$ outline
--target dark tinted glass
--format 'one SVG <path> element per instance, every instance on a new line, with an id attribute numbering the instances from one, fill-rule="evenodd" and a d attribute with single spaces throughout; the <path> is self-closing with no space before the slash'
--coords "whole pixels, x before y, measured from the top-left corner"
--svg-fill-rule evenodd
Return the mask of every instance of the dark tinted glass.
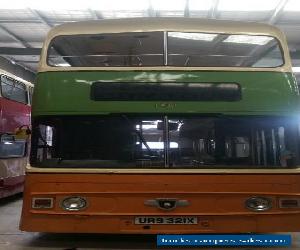
<path id="1" fill-rule="evenodd" d="M 97 82 L 92 84 L 91 89 L 91 99 L 98 101 L 237 101 L 241 99 L 241 93 L 240 86 L 235 83 L 158 83 L 136 83 L 124 82 L 120 83 L 112 82 Z"/>
<path id="2" fill-rule="evenodd" d="M 243 168 L 249 169 L 254 168 L 278 168 L 295 167 L 299 165 L 299 155 L 298 120 L 281 117 L 238 117 L 221 115 L 217 116 L 186 115 L 170 116 L 157 116 L 121 115 L 62 117 L 51 117 L 35 120 L 33 126 L 31 161 L 33 165 L 48 167 L 78 167 L 87 168 L 91 167 L 108 168 Z"/>
<path id="3" fill-rule="evenodd" d="M 124 115 L 116 117 L 67 117 L 46 122 L 42 122 L 36 126 L 34 131 L 35 135 L 34 146 L 32 151 L 34 160 L 41 159 L 41 164 L 47 166 L 58 166 L 83 167 L 88 165 L 92 167 L 150 167 L 161 167 L 165 164 L 163 159 L 164 151 L 163 130 L 156 125 L 162 121 L 156 118 L 131 118 Z"/>

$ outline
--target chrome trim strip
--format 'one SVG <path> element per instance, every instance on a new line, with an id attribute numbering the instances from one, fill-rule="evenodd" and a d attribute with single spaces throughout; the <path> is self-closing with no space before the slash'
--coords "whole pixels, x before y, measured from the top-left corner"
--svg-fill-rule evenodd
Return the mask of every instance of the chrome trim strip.
<path id="1" fill-rule="evenodd" d="M 115 174 L 121 174 L 125 173 L 136 174 L 154 174 L 152 173 L 161 174 L 300 174 L 300 167 L 291 169 L 283 169 L 285 168 L 280 169 L 276 168 L 277 169 L 251 169 L 251 165 L 246 169 L 202 169 L 174 169 L 170 168 L 166 169 L 165 168 L 159 169 L 117 169 L 105 168 L 101 169 L 89 168 L 44 168 L 33 167 L 27 164 L 26 171 L 28 173 L 92 173 Z"/>
<path id="2" fill-rule="evenodd" d="M 179 200 L 175 198 L 157 198 L 155 199 L 145 200 L 144 203 L 145 206 L 157 207 L 158 208 L 167 211 L 173 210 L 177 207 L 182 207 L 191 205 L 190 204 L 190 202 L 186 200 Z M 163 205 L 166 203 L 169 203 L 168 207 Z"/>

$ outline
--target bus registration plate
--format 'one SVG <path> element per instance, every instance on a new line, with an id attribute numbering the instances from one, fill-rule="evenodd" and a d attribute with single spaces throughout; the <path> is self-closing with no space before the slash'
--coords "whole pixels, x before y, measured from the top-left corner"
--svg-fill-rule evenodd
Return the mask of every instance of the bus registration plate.
<path id="1" fill-rule="evenodd" d="M 198 222 L 197 217 L 135 217 L 135 224 L 198 224 Z"/>

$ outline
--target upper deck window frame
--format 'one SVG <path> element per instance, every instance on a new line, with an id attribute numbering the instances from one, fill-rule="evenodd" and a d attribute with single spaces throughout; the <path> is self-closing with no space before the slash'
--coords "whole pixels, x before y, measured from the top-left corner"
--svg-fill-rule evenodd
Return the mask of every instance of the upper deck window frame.
<path id="1" fill-rule="evenodd" d="M 78 35 L 90 36 L 97 35 L 109 35 L 137 33 L 148 33 L 146 32 L 130 32 L 108 33 L 101 33 L 97 34 L 93 33 L 89 34 L 70 34 L 54 36 L 50 41 L 46 50 L 46 65 L 51 68 L 79 69 L 98 68 L 106 70 L 107 69 L 114 69 L 121 68 L 128 69 L 133 68 L 137 69 L 158 68 L 165 67 L 177 69 L 175 68 L 202 68 L 206 69 L 217 68 L 245 69 L 249 69 L 253 70 L 258 69 L 258 70 L 279 69 L 286 66 L 286 55 L 281 42 L 276 36 L 269 34 L 258 34 L 236 33 L 208 32 L 197 32 L 187 31 L 189 32 L 181 31 L 170 31 L 148 31 L 149 33 L 154 32 L 161 32 L 164 34 L 163 43 L 164 41 L 163 48 L 164 48 L 162 56 L 163 58 L 163 64 L 159 65 L 141 66 L 133 65 L 125 66 L 127 65 L 105 66 L 59 66 L 50 64 L 49 61 L 50 50 L 55 39 L 62 36 L 64 37 Z M 196 33 L 212 35 L 223 35 L 228 36 L 234 35 L 249 36 L 253 36 L 257 37 L 259 36 L 272 38 L 276 43 L 280 52 L 281 58 L 282 63 L 276 66 L 261 66 L 257 67 L 243 66 L 222 65 L 218 66 L 214 65 L 205 66 L 201 65 L 196 66 L 174 65 L 169 65 L 169 56 L 168 52 L 169 48 L 168 46 L 169 42 L 169 38 L 168 33 L 176 33 Z"/>
<path id="2" fill-rule="evenodd" d="M 19 103 L 25 105 L 30 105 L 28 93 L 28 86 L 23 82 L 17 80 L 4 74 L 0 74 L 0 87 L 1 97 L 11 101 Z M 26 100 L 24 102 L 8 96 L 3 92 L 3 88 L 2 81 L 3 83 L 3 78 L 5 78 L 10 81 L 14 83 L 13 88 L 18 88 L 20 89 L 17 85 L 24 87 L 25 88 L 21 90 L 25 90 L 26 97 L 25 95 Z"/>

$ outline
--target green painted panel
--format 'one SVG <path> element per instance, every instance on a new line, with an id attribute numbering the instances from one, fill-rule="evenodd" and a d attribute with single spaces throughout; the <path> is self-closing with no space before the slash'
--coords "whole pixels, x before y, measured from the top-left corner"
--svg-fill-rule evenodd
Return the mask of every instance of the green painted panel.
<path id="1" fill-rule="evenodd" d="M 299 96 L 297 84 L 294 77 L 291 73 L 269 72 L 263 72 L 195 71 L 186 72 L 180 71 L 146 71 L 124 72 L 93 71 L 89 72 L 85 71 L 79 72 L 46 72 L 38 74 L 33 99 L 33 116 L 53 114 L 84 114 L 125 113 L 213 113 L 236 114 L 288 114 L 297 113 L 299 109 Z M 120 82 L 124 81 L 145 82 L 210 82 L 239 83 L 242 89 L 242 100 L 233 102 L 206 101 L 192 102 L 168 102 L 166 106 L 160 102 L 155 101 L 141 102 L 93 101 L 90 97 L 90 85 L 96 81 L 105 81 Z"/>

